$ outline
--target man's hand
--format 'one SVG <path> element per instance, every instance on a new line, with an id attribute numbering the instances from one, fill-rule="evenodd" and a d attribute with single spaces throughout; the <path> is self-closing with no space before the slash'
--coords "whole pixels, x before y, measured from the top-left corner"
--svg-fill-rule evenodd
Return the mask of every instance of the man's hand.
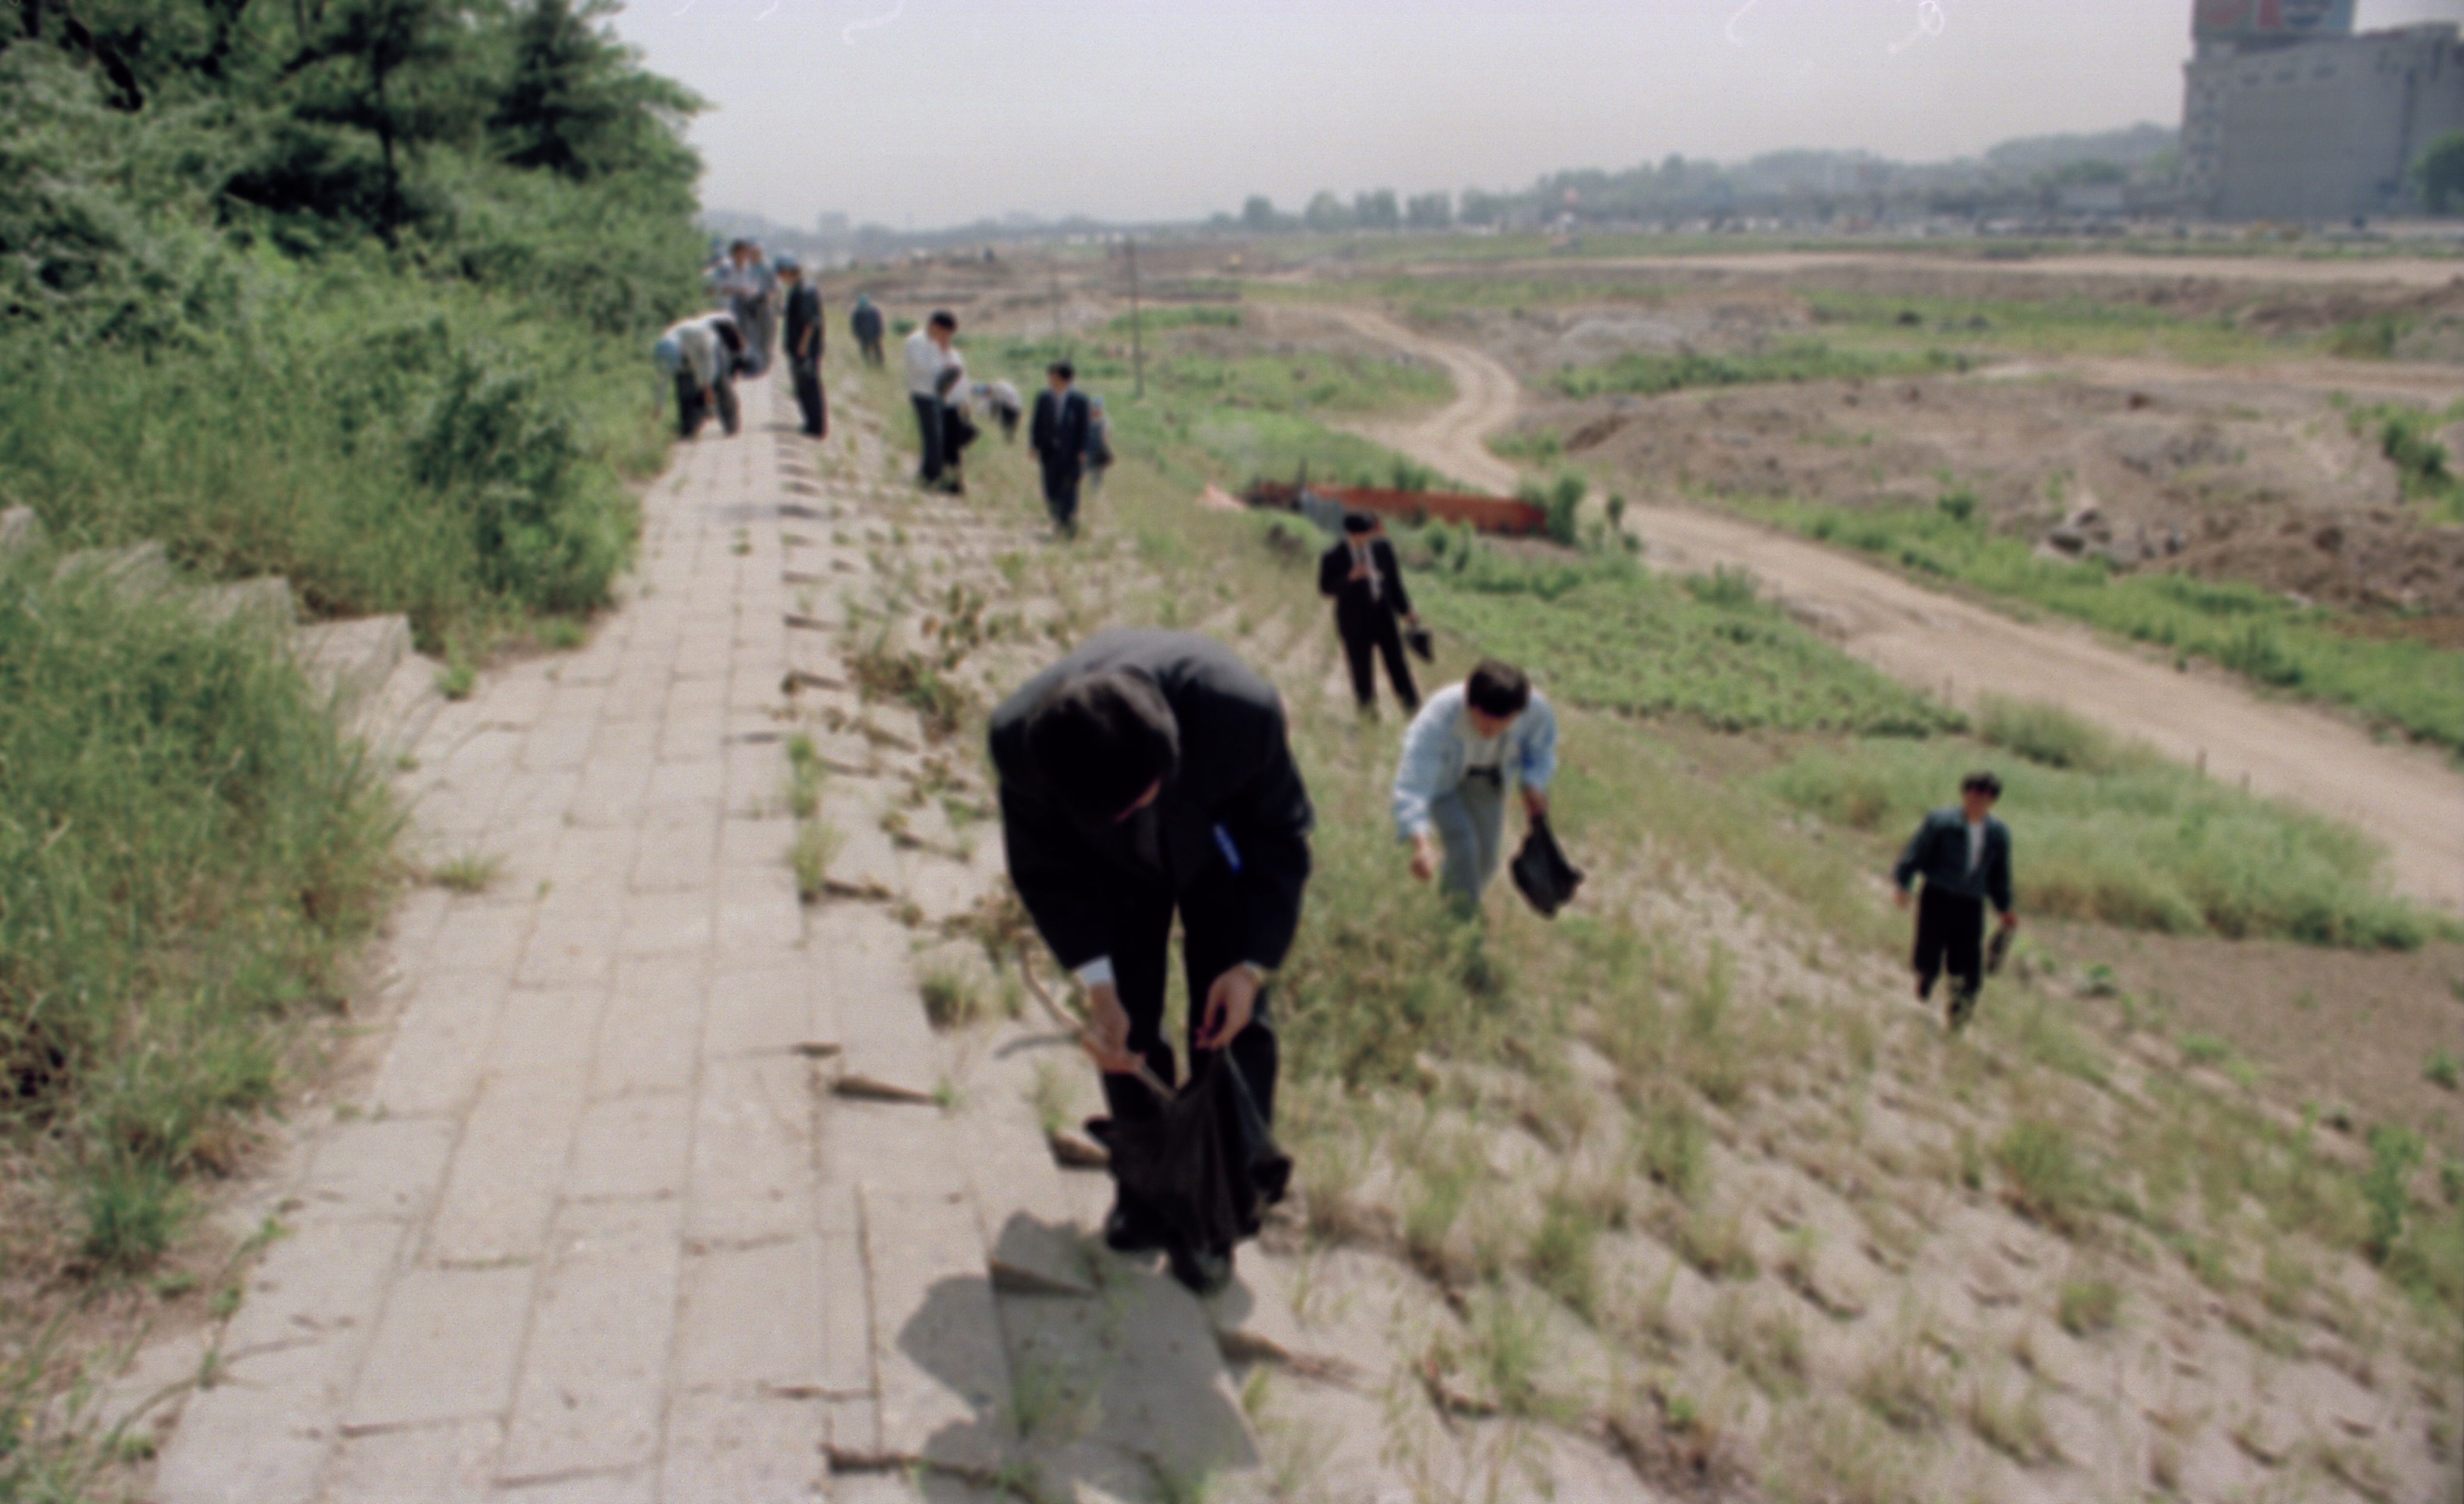
<path id="1" fill-rule="evenodd" d="M 1257 975 L 1245 964 L 1238 964 L 1220 975 L 1208 989 L 1197 1044 L 1201 1051 L 1221 1051 L 1251 1022 L 1261 983 Z"/>
<path id="2" fill-rule="evenodd" d="M 1902 909 L 1905 909 L 1909 907 L 1912 901 L 1912 896 L 1909 890 L 1905 888 L 1894 888 L 1894 901 L 1896 906 Z"/>
<path id="3" fill-rule="evenodd" d="M 1127 1048 L 1132 1024 L 1113 984 L 1098 984 L 1088 989 L 1090 1019 L 1084 1047 L 1102 1072 L 1110 1073 L 1134 1074 L 1140 1059 Z"/>
<path id="4" fill-rule="evenodd" d="M 2015 912 L 2005 910 L 2000 917 L 2000 923 L 2005 930 L 2013 930 L 2018 927 L 2019 921 Z"/>
<path id="5" fill-rule="evenodd" d="M 1410 861 L 1410 871 L 1416 879 L 1425 882 L 1434 876 L 1438 869 L 1438 859 L 1431 837 L 1424 833 L 1415 837 Z"/>
<path id="6" fill-rule="evenodd" d="M 1528 819 L 1542 820 L 1547 817 L 1549 807 L 1548 795 L 1544 792 L 1526 787 L 1522 791 Z"/>

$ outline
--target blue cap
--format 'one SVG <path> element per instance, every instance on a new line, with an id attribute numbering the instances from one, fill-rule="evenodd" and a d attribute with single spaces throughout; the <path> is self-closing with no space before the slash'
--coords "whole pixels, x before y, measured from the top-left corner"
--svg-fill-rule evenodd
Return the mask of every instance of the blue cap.
<path id="1" fill-rule="evenodd" d="M 771 257 L 773 269 L 780 272 L 792 271 L 801 271 L 801 262 L 793 253 L 781 252 Z"/>
<path id="2" fill-rule="evenodd" d="M 656 341 L 653 351 L 654 359 L 664 372 L 672 375 L 682 367 L 683 356 L 679 341 L 672 334 Z"/>

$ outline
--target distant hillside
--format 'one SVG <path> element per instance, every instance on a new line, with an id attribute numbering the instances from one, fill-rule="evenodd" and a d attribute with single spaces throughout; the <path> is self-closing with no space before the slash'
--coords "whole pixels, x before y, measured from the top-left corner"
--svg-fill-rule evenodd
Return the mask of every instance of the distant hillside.
<path id="1" fill-rule="evenodd" d="M 2138 166 L 2179 144 L 2179 130 L 2148 122 L 2121 130 L 2082 134 L 2061 134 L 2013 139 L 1990 147 L 1983 157 L 1988 166 L 2012 174 L 2029 174 L 2055 169 L 2076 162 L 2105 161 L 2128 167 Z"/>

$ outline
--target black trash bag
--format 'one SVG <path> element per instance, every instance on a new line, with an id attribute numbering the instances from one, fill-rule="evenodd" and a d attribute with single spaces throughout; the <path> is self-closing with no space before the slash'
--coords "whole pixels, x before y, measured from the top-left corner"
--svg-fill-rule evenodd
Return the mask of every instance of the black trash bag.
<path id="1" fill-rule="evenodd" d="M 1585 874 L 1572 865 L 1558 844 L 1545 816 L 1532 817 L 1525 841 L 1512 861 L 1509 869 L 1515 887 L 1540 915 L 1549 918 L 1573 898 Z"/>
<path id="2" fill-rule="evenodd" d="M 1996 926 L 1989 941 L 1984 968 L 1987 975 L 1998 974 L 2007 958 L 2013 931 L 2006 926 Z"/>
<path id="3" fill-rule="evenodd" d="M 1411 652 L 1426 662 L 1434 662 L 1434 651 L 1433 634 L 1428 629 L 1421 627 L 1409 627 L 1403 633 L 1404 641 Z"/>
<path id="4" fill-rule="evenodd" d="M 1237 1243 L 1259 1232 L 1264 1208 L 1281 1201 L 1288 1186 L 1292 1161 L 1279 1149 L 1239 1069 L 1224 1051 L 1211 1053 L 1192 1083 L 1152 1117 L 1136 1119 L 1092 1118 L 1085 1128 L 1110 1151 L 1111 1171 L 1126 1201 L 1139 1204 L 1186 1248 L 1217 1256 L 1228 1256 Z"/>

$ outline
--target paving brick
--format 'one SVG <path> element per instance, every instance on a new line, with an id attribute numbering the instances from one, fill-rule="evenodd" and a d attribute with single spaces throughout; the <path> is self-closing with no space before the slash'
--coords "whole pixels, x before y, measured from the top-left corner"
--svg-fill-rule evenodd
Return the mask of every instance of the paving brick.
<path id="1" fill-rule="evenodd" d="M 645 1464 L 654 1459 L 667 1390 L 666 1371 L 677 1305 L 679 1207 L 670 1202 L 567 1204 L 559 1214 L 551 1257 L 534 1298 L 534 1311 L 499 1473 L 500 1482 Z"/>
<path id="2" fill-rule="evenodd" d="M 162 1453 L 150 1497 L 154 1504 L 307 1504 L 317 1497 L 319 1479 L 335 1440 L 329 1396 L 314 1387 L 256 1388 L 226 1385 L 191 1398 Z"/>
<path id="3" fill-rule="evenodd" d="M 593 1096 L 611 1096 L 632 1092 L 685 1092 L 693 1081 L 701 1029 L 707 962 L 699 957 L 621 962 L 602 1026 L 590 1080 Z"/>
<path id="4" fill-rule="evenodd" d="M 719 829 L 717 857 L 720 869 L 753 868 L 787 870 L 790 852 L 797 834 L 795 823 L 781 814 L 759 819 L 733 817 L 726 820 Z"/>
<path id="5" fill-rule="evenodd" d="M 589 1073 L 596 1031 L 613 995 L 609 987 L 586 986 L 550 989 L 518 988 L 509 989 L 487 1060 L 487 1073 L 496 1083 L 522 1082 L 533 1092 L 562 1095 L 577 1095 Z"/>
<path id="6" fill-rule="evenodd" d="M 709 818 L 665 824 L 644 823 L 628 886 L 634 893 L 708 893 L 715 884 L 720 825 L 718 811 L 713 809 Z"/>
<path id="7" fill-rule="evenodd" d="M 579 1082 L 545 1084 L 517 1075 L 490 1078 L 455 1149 L 451 1170 L 429 1228 L 424 1253 L 426 1263 L 465 1266 L 535 1259 L 543 1249 L 549 1217 L 563 1185 L 572 1140 L 583 1109 Z"/>
<path id="8" fill-rule="evenodd" d="M 475 1096 L 482 1064 L 496 1028 L 508 984 L 503 972 L 456 971 L 431 972 L 417 982 L 397 1024 L 369 1096 L 386 1112 L 398 1116 L 461 1113 Z"/>
<path id="9" fill-rule="evenodd" d="M 532 727 L 522 742 L 517 765 L 528 773 L 557 773 L 579 769 L 586 759 L 595 737 L 598 719 L 596 713 L 586 716 L 558 717 L 542 720 Z"/>
<path id="10" fill-rule="evenodd" d="M 429 945 L 428 964 L 433 969 L 507 978 L 515 968 L 535 919 L 535 912 L 527 908 L 456 898 L 448 908 Z"/>
<path id="11" fill-rule="evenodd" d="M 505 1429 L 499 1420 L 489 1418 L 364 1433 L 346 1438 L 339 1450 L 324 1496 L 332 1504 L 486 1504 Z"/>
<path id="12" fill-rule="evenodd" d="M 964 1197 L 925 1196 L 869 1184 L 861 1187 L 867 1271 L 872 1298 L 874 1369 L 877 1378 L 883 1449 L 891 1454 L 919 1456 L 966 1467 L 995 1469 L 1003 1459 L 1008 1392 L 1006 1360 L 979 1228 Z"/>
<path id="13" fill-rule="evenodd" d="M 703 1051 L 712 1056 L 783 1051 L 816 1039 L 815 1009 L 817 979 L 808 963 L 755 972 L 723 972 L 713 981 L 705 1022 Z"/>
<path id="14" fill-rule="evenodd" d="M 357 1428 L 484 1417 L 503 1412 L 510 1404 L 516 1365 L 522 1343 L 535 1270 L 526 1266 L 473 1270 L 412 1270 L 395 1281 L 348 1409 L 348 1423 Z"/>
<path id="15" fill-rule="evenodd" d="M 827 1497 L 825 1466 L 821 1451 L 826 1427 L 821 1402 L 759 1395 L 686 1393 L 671 1403 L 659 1496 L 673 1504 L 806 1504 Z"/>
<path id="16" fill-rule="evenodd" d="M 514 979 L 523 987 L 557 987 L 603 982 L 611 973 L 622 918 L 612 902 L 586 912 L 541 916 L 525 947 Z"/>
<path id="17" fill-rule="evenodd" d="M 691 1133 L 691 1101 L 682 1091 L 611 1097 L 587 1105 L 578 1127 L 562 1194 L 571 1199 L 677 1197 L 687 1184 Z"/>
<path id="18" fill-rule="evenodd" d="M 420 1216 L 434 1200 L 451 1153 L 459 1125 L 443 1117 L 404 1117 L 337 1123 L 318 1139 L 299 1196 L 302 1204 L 295 1221 L 390 1220 L 404 1223 Z"/>
<path id="19" fill-rule="evenodd" d="M 749 1246 L 716 1245 L 686 1260 L 674 1381 L 680 1389 L 755 1395 L 781 1385 L 813 1387 L 824 1382 L 824 1297 L 821 1240 L 810 1232 L 775 1242 Z"/>
<path id="20" fill-rule="evenodd" d="M 834 1394 L 873 1393 L 876 1382 L 873 1360 L 870 1294 L 864 1262 L 863 1226 L 857 1193 L 852 1183 L 821 1186 L 816 1195 L 817 1250 L 824 1346 L 818 1377 L 821 1386 Z"/>
<path id="21" fill-rule="evenodd" d="M 697 1099 L 688 1233 L 702 1241 L 746 1241 L 795 1236 L 811 1228 L 814 1108 L 810 1063 L 793 1055 L 743 1057 L 705 1061 Z"/>
<path id="22" fill-rule="evenodd" d="M 706 954 L 711 948 L 714 934 L 712 895 L 698 891 L 633 896 L 625 899 L 617 944 L 618 956 L 630 958 Z"/>
<path id="23" fill-rule="evenodd" d="M 656 1497 L 657 1478 L 655 1469 L 644 1468 L 584 1474 L 532 1483 L 503 1483 L 489 1497 L 492 1504 L 651 1504 Z"/>

